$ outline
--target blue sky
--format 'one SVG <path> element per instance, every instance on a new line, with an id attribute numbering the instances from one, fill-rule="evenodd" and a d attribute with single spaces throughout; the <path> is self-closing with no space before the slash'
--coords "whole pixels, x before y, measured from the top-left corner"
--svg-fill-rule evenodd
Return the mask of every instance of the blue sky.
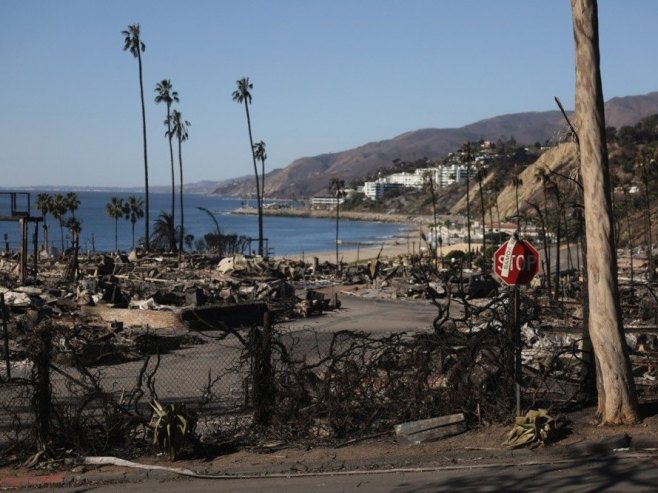
<path id="1" fill-rule="evenodd" d="M 554 109 L 553 96 L 559 96 L 567 108 L 573 107 L 574 75 L 570 3 L 566 0 L 197 0 L 188 2 L 120 0 L 0 0 L 0 167 L 3 171 L 2 186 L 142 186 L 143 167 L 137 60 L 123 50 L 122 31 L 131 23 L 140 23 L 147 52 L 143 55 L 151 185 L 168 185 L 170 178 L 168 149 L 164 133 L 165 106 L 153 103 L 155 83 L 170 78 L 181 99 L 179 109 L 190 124 L 190 139 L 183 147 L 185 182 L 226 179 L 252 173 L 244 108 L 230 99 L 238 79 L 247 75 L 254 86 L 251 113 L 255 139 L 267 143 L 267 169 L 283 167 L 300 157 L 344 150 L 416 129 L 457 127 L 500 114 Z M 604 97 L 644 94 L 658 89 L 655 32 L 658 4 L 655 0 L 601 0 L 599 7 Z"/>

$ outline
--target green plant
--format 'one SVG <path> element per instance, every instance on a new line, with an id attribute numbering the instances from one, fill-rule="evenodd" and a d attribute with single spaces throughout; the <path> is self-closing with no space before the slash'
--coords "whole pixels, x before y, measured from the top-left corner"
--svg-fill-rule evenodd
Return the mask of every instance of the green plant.
<path id="1" fill-rule="evenodd" d="M 555 419 L 551 417 L 546 409 L 539 409 L 537 410 L 531 410 L 524 416 L 518 416 L 514 427 L 510 432 L 504 444 L 511 448 L 517 448 L 528 445 L 532 447 L 536 447 L 555 440 L 559 430 L 563 429 L 564 423 L 563 419 Z"/>
<path id="2" fill-rule="evenodd" d="M 162 452 L 167 454 L 170 460 L 174 460 L 181 449 L 189 439 L 193 439 L 197 420 L 196 415 L 187 409 L 184 404 L 173 403 L 165 406 L 161 404 L 158 400 L 154 399 L 150 404 L 154 411 L 150 424 L 153 429 L 153 444 L 159 448 Z"/>

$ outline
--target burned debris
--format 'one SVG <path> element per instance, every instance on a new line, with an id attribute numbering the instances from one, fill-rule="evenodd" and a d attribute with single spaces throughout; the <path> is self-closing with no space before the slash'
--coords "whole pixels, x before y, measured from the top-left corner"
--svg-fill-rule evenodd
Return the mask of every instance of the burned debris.
<path id="1" fill-rule="evenodd" d="M 37 440 L 42 447 L 66 447 L 99 453 L 124 446 L 126 435 L 149 451 L 154 401 L 165 411 L 174 403 L 185 404 L 195 417 L 195 436 L 185 446 L 195 448 L 214 442 L 257 443 L 264 435 L 282 440 L 331 441 L 393 433 L 394 426 L 458 414 L 462 417 L 437 434 L 509 420 L 514 409 L 514 338 L 511 330 L 510 293 L 485 276 L 454 263 L 444 264 L 426 256 L 377 259 L 367 264 L 343 265 L 339 280 L 335 264 L 238 256 L 185 255 L 183 269 L 175 255 L 128 255 L 79 257 L 80 278 L 76 281 L 62 280 L 68 263 L 55 258 L 44 259 L 40 274 L 30 285 L 19 285 L 12 276 L 15 260 L 4 256 L 0 272 L 7 280 L 1 289 L 4 336 L 0 351 L 4 363 L 0 372 L 5 418 L 0 424 L 0 436 L 14 443 L 30 439 L 32 427 L 15 424 L 43 420 Z M 579 301 L 567 296 L 557 299 L 541 286 L 521 291 L 522 391 L 523 408 L 567 409 L 590 402 L 592 373 L 586 361 Z M 351 296 L 407 304 L 433 304 L 435 315 L 424 331 L 388 332 L 344 330 L 316 331 L 304 320 L 339 308 Z M 628 306 L 627 335 L 636 381 L 644 396 L 655 396 L 658 364 L 658 340 L 650 327 L 656 323 L 658 300 L 650 285 L 636 283 L 622 292 L 624 306 Z"/>

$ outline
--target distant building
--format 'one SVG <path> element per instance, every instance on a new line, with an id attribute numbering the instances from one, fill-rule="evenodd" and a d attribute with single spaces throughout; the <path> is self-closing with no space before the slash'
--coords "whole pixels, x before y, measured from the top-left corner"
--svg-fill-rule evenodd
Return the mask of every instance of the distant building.
<path id="1" fill-rule="evenodd" d="M 387 183 L 384 179 L 380 179 L 376 181 L 364 182 L 363 192 L 365 196 L 372 200 L 382 199 L 387 191 L 394 190 L 398 190 L 404 187 L 402 184 L 396 183 Z"/>
<path id="2" fill-rule="evenodd" d="M 339 198 L 332 196 L 321 196 L 317 197 L 311 197 L 311 207 L 315 209 L 319 209 L 334 208 L 339 204 L 343 203 L 345 199 L 343 197 Z"/>
<path id="3" fill-rule="evenodd" d="M 441 188 L 446 187 L 455 183 L 461 183 L 466 180 L 467 172 L 467 167 L 462 164 L 451 164 L 447 165 L 440 166 L 437 182 Z M 475 170 L 471 167 L 470 174 L 470 178 L 474 178 L 475 174 Z"/>

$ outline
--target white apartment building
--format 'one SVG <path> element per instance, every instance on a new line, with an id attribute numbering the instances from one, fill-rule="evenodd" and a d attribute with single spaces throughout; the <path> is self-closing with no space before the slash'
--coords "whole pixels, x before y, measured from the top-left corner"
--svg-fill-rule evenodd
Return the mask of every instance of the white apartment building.
<path id="1" fill-rule="evenodd" d="M 445 187 L 455 183 L 461 183 L 466 180 L 467 172 L 467 167 L 462 164 L 452 164 L 439 167 L 439 175 L 437 182 L 440 187 Z M 474 178 L 475 172 L 472 167 L 470 173 L 470 178 Z"/>
<path id="2" fill-rule="evenodd" d="M 402 172 L 404 173 L 396 173 L 389 175 L 383 179 L 386 183 L 393 184 L 398 184 L 407 187 L 421 189 L 430 177 L 436 183 L 438 183 L 439 169 L 437 168 L 420 168 L 422 169 L 417 169 L 412 173 Z"/>
<path id="3" fill-rule="evenodd" d="M 341 204 L 345 201 L 343 197 L 339 198 L 331 196 L 324 197 L 311 197 L 311 204 L 312 208 L 335 208 L 337 204 Z"/>
<path id="4" fill-rule="evenodd" d="M 380 179 L 372 182 L 365 182 L 364 184 L 363 191 L 364 195 L 372 200 L 377 200 L 383 198 L 386 191 L 391 190 L 399 189 L 403 187 L 403 185 L 396 183 L 387 183 L 384 179 Z"/>

